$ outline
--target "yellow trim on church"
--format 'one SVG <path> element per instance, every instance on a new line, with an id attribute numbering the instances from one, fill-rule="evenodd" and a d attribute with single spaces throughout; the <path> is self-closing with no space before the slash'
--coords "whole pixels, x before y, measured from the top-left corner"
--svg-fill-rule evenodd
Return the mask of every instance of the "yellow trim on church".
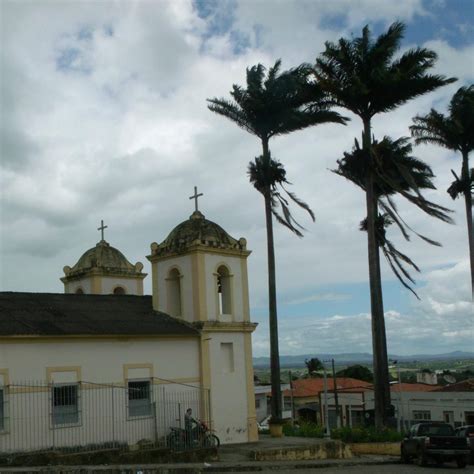
<path id="1" fill-rule="evenodd" d="M 82 370 L 80 366 L 57 366 L 55 367 L 46 367 L 46 379 L 48 383 L 52 383 L 53 381 L 53 375 L 56 373 L 61 373 L 68 372 L 75 373 L 76 377 L 76 382 L 80 382 L 82 379 Z"/>

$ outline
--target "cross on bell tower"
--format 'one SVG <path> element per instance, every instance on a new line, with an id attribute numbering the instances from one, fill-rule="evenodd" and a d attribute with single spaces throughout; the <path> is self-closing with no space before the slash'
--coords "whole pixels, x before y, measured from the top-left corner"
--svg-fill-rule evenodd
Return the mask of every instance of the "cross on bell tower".
<path id="1" fill-rule="evenodd" d="M 98 228 L 96 229 L 101 231 L 101 241 L 104 241 L 104 230 L 109 227 L 108 226 L 104 226 L 104 222 L 105 221 L 101 220 L 101 226 Z"/>
<path id="2" fill-rule="evenodd" d="M 194 195 L 189 197 L 190 200 L 193 199 L 195 200 L 195 211 L 198 212 L 198 198 L 204 195 L 202 194 L 204 193 L 197 193 L 197 188 L 198 187 L 194 186 Z"/>

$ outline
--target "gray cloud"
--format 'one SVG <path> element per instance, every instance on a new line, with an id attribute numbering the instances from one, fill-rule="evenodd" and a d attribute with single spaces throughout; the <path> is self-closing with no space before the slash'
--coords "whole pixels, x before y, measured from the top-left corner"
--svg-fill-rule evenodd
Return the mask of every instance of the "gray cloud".
<path id="1" fill-rule="evenodd" d="M 284 69 L 313 59 L 323 48 L 323 42 L 357 30 L 364 21 L 390 22 L 395 17 L 407 20 L 424 13 L 421 1 L 381 2 L 331 2 L 307 2 L 307 9 L 293 2 L 276 2 L 271 16 L 264 2 L 238 2 L 228 30 L 209 36 L 209 19 L 198 17 L 191 2 L 135 2 L 65 3 L 4 1 L 2 5 L 2 103 L 1 244 L 2 290 L 63 291 L 59 279 L 64 265 L 71 265 L 99 239 L 96 228 L 102 218 L 109 225 L 107 239 L 132 261 L 145 260 L 151 242 L 163 240 L 175 225 L 188 217 L 192 210 L 188 197 L 196 184 L 205 194 L 200 207 L 209 219 L 215 220 L 236 237 L 245 236 L 253 253 L 248 262 L 252 307 L 266 305 L 266 259 L 263 199 L 249 184 L 246 172 L 248 162 L 261 152 L 259 140 L 207 110 L 205 98 L 227 95 L 233 83 L 244 84 L 246 67 L 261 62 L 268 66 L 282 56 Z M 279 294 L 283 302 L 297 296 L 306 301 L 317 295 L 328 299 L 329 290 L 319 291 L 319 286 L 367 281 L 366 240 L 357 225 L 364 215 L 364 196 L 357 188 L 328 171 L 361 133 L 361 122 L 355 117 L 347 127 L 327 125 L 271 140 L 272 154 L 284 163 L 295 192 L 312 206 L 318 219 L 315 224 L 297 212 L 308 232 L 299 240 L 278 225 L 275 231 Z M 400 211 L 418 231 L 438 238 L 445 246 L 440 250 L 415 239 L 408 244 L 396 236 L 392 237 L 423 269 L 421 281 L 432 268 L 451 266 L 465 258 L 467 247 L 462 201 L 452 202 L 445 191 L 451 179 L 450 170 L 461 162 L 454 154 L 432 147 L 417 147 L 416 154 L 433 165 L 439 190 L 429 196 L 455 210 L 458 225 L 451 226 L 431 220 L 401 202 Z M 419 99 L 374 122 L 374 134 L 407 135 L 411 117 L 434 106 L 444 108 L 459 83 Z M 439 51 L 441 69 L 472 82 L 472 46 L 456 50 L 439 41 L 429 44 Z M 284 347 L 311 346 L 321 331 L 336 344 L 327 327 L 343 331 L 343 320 L 335 319 L 310 328 L 308 339 L 298 339 L 289 328 Z M 443 301 L 424 299 L 426 313 L 464 310 L 456 306 L 457 293 L 453 289 Z M 361 314 L 349 320 L 360 327 L 353 341 L 356 347 L 367 347 L 367 315 Z M 265 349 L 264 329 L 259 328 L 255 340 L 256 351 Z M 458 338 L 456 326 L 445 326 L 446 341 Z M 249 45 L 235 52 L 235 39 L 248 37 Z M 339 27 L 325 20 L 339 14 L 346 17 Z M 384 280 L 394 279 L 384 264 Z M 150 277 L 144 286 L 151 292 Z M 62 56 L 65 67 L 57 67 Z"/>

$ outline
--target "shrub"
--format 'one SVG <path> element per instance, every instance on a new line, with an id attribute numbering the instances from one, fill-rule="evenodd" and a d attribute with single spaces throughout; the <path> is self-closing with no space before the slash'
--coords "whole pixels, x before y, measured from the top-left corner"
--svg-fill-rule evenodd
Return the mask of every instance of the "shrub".
<path id="1" fill-rule="evenodd" d="M 295 426 L 287 425 L 283 425 L 283 431 L 286 437 L 287 436 L 309 437 L 316 438 L 323 438 L 324 434 L 324 428 L 314 423 L 309 422 L 305 422 L 300 425 L 293 425 Z"/>
<path id="2" fill-rule="evenodd" d="M 401 441 L 403 435 L 395 430 L 391 429 L 385 429 L 378 431 L 373 427 L 364 428 L 366 427 L 344 427 L 340 428 L 331 429 L 331 439 L 339 439 L 347 443 L 368 442 L 394 442 Z"/>

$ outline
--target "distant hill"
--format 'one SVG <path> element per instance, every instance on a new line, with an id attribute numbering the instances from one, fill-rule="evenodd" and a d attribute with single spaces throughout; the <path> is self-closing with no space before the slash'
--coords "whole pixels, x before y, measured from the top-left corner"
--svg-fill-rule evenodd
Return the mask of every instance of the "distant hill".
<path id="1" fill-rule="evenodd" d="M 309 354 L 290 356 L 280 356 L 280 364 L 282 368 L 287 367 L 305 367 L 305 359 L 316 358 L 323 360 L 327 360 L 334 359 L 337 364 L 372 364 L 372 354 L 368 353 L 343 353 L 341 354 Z M 454 352 L 439 354 L 419 354 L 404 356 L 392 354 L 388 356 L 391 359 L 407 362 L 412 361 L 446 360 L 453 359 L 474 359 L 474 352 L 454 351 Z M 252 359 L 254 367 L 266 368 L 270 366 L 270 357 L 256 357 Z"/>

